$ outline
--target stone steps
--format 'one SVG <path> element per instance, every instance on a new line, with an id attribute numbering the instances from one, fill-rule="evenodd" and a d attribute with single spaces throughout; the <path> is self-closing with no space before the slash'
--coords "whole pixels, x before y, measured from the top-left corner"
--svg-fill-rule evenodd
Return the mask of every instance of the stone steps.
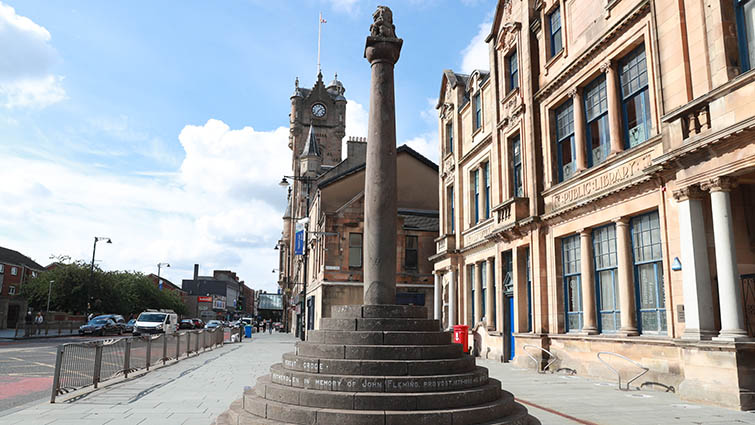
<path id="1" fill-rule="evenodd" d="M 451 359 L 461 357 L 463 350 L 460 344 L 432 345 L 355 345 L 333 344 L 324 344 L 305 342 L 297 342 L 296 351 L 297 356 L 321 359 L 358 359 L 387 360 Z"/>
<path id="2" fill-rule="evenodd" d="M 346 392 L 315 390 L 293 387 L 272 383 L 269 377 L 263 377 L 258 380 L 254 390 L 255 394 L 260 398 L 288 404 L 312 407 L 363 410 L 422 410 L 458 408 L 491 402 L 501 397 L 500 382 L 490 378 L 487 384 L 469 389 L 439 392 L 391 393 L 381 392 Z"/>
<path id="3" fill-rule="evenodd" d="M 492 401 L 471 406 L 452 408 L 407 411 L 375 409 L 371 410 L 360 410 L 329 408 L 321 408 L 283 403 L 261 398 L 250 390 L 245 392 L 243 400 L 243 411 L 250 413 L 260 418 L 287 423 L 297 424 L 358 425 L 430 424 L 435 425 L 457 425 L 478 424 L 492 421 L 497 418 L 506 417 L 515 409 L 516 405 L 512 395 L 503 391 L 498 398 Z M 243 414 L 239 411 L 238 415 L 239 419 Z"/>
<path id="4" fill-rule="evenodd" d="M 487 384 L 488 380 L 488 373 L 486 368 L 476 367 L 474 371 L 455 374 L 451 374 L 420 376 L 374 376 L 327 374 L 319 374 L 288 370 L 279 363 L 271 366 L 271 382 L 278 384 L 300 388 L 331 391 L 362 392 L 426 392 L 458 390 L 465 389 Z"/>
<path id="5" fill-rule="evenodd" d="M 302 372 L 347 375 L 383 376 L 387 375 L 402 376 L 400 375 L 420 376 L 463 373 L 472 371 L 476 368 L 474 357 L 463 353 L 461 357 L 451 359 L 415 360 L 408 362 L 401 360 L 338 359 L 320 359 L 298 356 L 294 353 L 285 353 L 283 357 L 283 364 L 285 369 Z"/>
<path id="6" fill-rule="evenodd" d="M 311 330 L 306 333 L 307 342 L 311 343 L 332 344 L 359 345 L 444 345 L 452 344 L 452 332 L 442 331 L 421 332 L 413 331 L 349 331 L 327 330 Z"/>
<path id="7" fill-rule="evenodd" d="M 331 318 L 320 318 L 320 329 L 334 331 L 416 331 L 425 332 L 440 331 L 440 321 L 433 319 L 423 319 L 413 318 L 409 319 L 399 318 Z"/>

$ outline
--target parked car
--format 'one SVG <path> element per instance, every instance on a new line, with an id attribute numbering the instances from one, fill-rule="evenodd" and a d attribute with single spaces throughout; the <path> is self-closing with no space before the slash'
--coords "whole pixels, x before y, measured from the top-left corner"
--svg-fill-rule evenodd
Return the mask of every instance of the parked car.
<path id="1" fill-rule="evenodd" d="M 123 328 L 110 318 L 94 318 L 84 325 L 80 326 L 79 331 L 79 335 L 97 335 L 102 336 L 107 334 L 120 335 L 123 333 Z"/>
<path id="2" fill-rule="evenodd" d="M 114 314 L 102 314 L 104 315 L 99 315 L 92 318 L 95 319 L 111 319 L 120 327 L 123 332 L 126 332 L 126 322 L 122 315 Z"/>
<path id="3" fill-rule="evenodd" d="M 210 320 L 206 325 L 205 327 L 208 329 L 211 329 L 224 326 L 223 325 L 222 322 L 218 320 Z"/>
<path id="4" fill-rule="evenodd" d="M 175 333 L 178 328 L 178 323 L 177 314 L 172 312 L 167 312 L 148 310 L 139 315 L 136 322 L 133 334 L 137 336 L 143 333 L 149 334 L 162 333 Z"/>
<path id="5" fill-rule="evenodd" d="M 130 319 L 125 325 L 124 332 L 127 332 L 132 333 L 134 330 L 136 319 Z"/>
<path id="6" fill-rule="evenodd" d="M 194 328 L 197 329 L 202 329 L 205 327 L 205 323 L 201 319 L 195 318 L 196 319 L 191 319 L 194 325 Z"/>
<path id="7" fill-rule="evenodd" d="M 196 327 L 195 326 L 194 322 L 190 319 L 184 319 L 179 322 L 179 329 L 193 329 Z"/>

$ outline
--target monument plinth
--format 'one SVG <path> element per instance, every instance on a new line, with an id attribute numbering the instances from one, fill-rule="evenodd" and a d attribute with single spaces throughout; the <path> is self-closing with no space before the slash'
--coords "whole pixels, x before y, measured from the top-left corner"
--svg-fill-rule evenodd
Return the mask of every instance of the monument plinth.
<path id="1" fill-rule="evenodd" d="M 364 53 L 372 68 L 372 77 L 365 189 L 364 305 L 331 307 L 332 317 L 320 319 L 319 329 L 306 332 L 306 341 L 297 343 L 295 352 L 284 354 L 282 363 L 272 365 L 270 375 L 261 378 L 216 421 L 218 425 L 318 424 L 327 425 L 534 425 L 539 424 L 511 394 L 501 389 L 500 382 L 489 377 L 487 369 L 476 366 L 474 358 L 463 352 L 461 345 L 451 343 L 451 332 L 441 331 L 440 320 L 428 319 L 426 307 L 395 305 L 396 241 L 396 161 L 393 68 L 399 56 L 402 41 L 396 37 L 390 9 L 380 6 L 373 16 L 374 20 Z"/>

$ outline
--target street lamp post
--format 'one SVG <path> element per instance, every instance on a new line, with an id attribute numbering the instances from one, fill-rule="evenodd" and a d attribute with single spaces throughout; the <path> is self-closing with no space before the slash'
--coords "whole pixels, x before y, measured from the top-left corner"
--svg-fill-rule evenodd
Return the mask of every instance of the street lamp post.
<path id="1" fill-rule="evenodd" d="M 160 277 L 161 269 L 162 266 L 169 267 L 170 267 L 170 264 L 168 263 L 158 263 L 157 266 L 158 269 L 157 280 L 158 287 L 161 291 L 162 289 L 162 285 L 160 281 Z"/>
<path id="2" fill-rule="evenodd" d="M 308 229 L 309 219 L 310 197 L 310 183 L 316 180 L 315 178 L 306 176 L 284 176 L 279 184 L 282 188 L 290 186 L 286 178 L 290 178 L 295 181 L 303 182 L 306 186 L 306 193 L 305 198 L 306 200 L 305 217 L 299 220 L 300 223 L 305 225 L 304 234 L 305 238 L 304 240 L 303 263 L 304 275 L 302 285 L 303 298 L 301 311 L 302 323 L 300 334 L 300 339 L 304 342 L 307 325 L 307 292 L 306 292 L 308 276 L 307 272 L 308 260 Z"/>
<path id="3" fill-rule="evenodd" d="M 95 236 L 94 238 L 92 259 L 90 269 L 90 288 L 94 283 L 94 266 L 96 250 L 97 242 L 104 241 L 109 244 L 112 244 L 112 240 L 108 237 L 101 237 Z M 87 287 L 87 295 L 86 304 L 87 316 L 88 316 L 90 308 L 89 289 Z"/>
<path id="4" fill-rule="evenodd" d="M 50 307 L 51 289 L 54 282 L 54 280 L 50 280 L 49 285 L 48 293 L 47 306 L 47 307 L 46 311 L 49 315 Z"/>

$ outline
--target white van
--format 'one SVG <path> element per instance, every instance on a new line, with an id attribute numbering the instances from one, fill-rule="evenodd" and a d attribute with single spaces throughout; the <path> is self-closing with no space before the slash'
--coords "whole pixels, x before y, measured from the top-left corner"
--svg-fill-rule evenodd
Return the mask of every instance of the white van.
<path id="1" fill-rule="evenodd" d="M 134 326 L 133 335 L 137 336 L 141 334 L 149 334 L 164 333 L 171 334 L 177 332 L 178 326 L 178 321 L 177 314 L 171 311 L 169 312 L 153 310 L 148 310 L 139 315 Z"/>

